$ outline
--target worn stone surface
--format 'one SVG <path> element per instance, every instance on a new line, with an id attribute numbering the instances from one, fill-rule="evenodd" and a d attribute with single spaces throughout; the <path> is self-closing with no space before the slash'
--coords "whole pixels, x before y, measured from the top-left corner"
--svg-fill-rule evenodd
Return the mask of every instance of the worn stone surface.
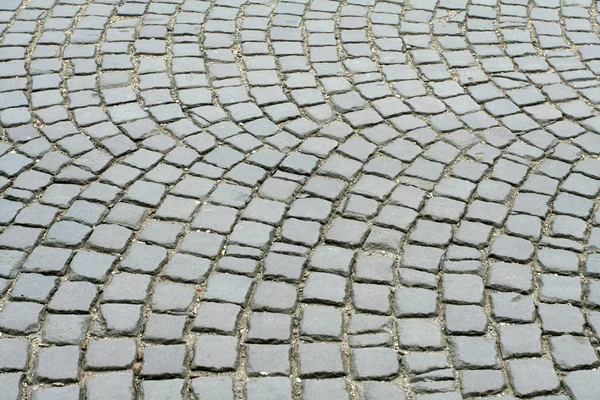
<path id="1" fill-rule="evenodd" d="M 244 0 L 0 0 L 0 384 L 3 398 L 60 399 L 202 398 L 221 399 L 434 399 L 489 398 L 596 399 L 600 330 L 600 94 L 599 4 L 590 0 L 436 0 L 265 1 Z"/>

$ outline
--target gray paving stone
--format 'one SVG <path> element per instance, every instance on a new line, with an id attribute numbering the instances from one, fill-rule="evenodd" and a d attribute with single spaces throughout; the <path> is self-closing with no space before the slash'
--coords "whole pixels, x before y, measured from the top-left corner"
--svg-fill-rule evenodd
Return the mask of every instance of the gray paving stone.
<path id="1" fill-rule="evenodd" d="M 181 315 L 155 314 L 150 314 L 147 321 L 143 337 L 146 341 L 161 343 L 179 342 L 182 340 L 183 332 L 187 320 L 185 316 Z"/>
<path id="2" fill-rule="evenodd" d="M 95 228 L 88 240 L 88 244 L 92 247 L 101 251 L 114 252 L 123 252 L 131 238 L 132 232 L 128 229 L 117 225 L 107 224 L 102 224 Z"/>
<path id="3" fill-rule="evenodd" d="M 466 370 L 462 372 L 461 380 L 462 388 L 461 386 L 463 396 L 482 395 L 490 395 L 501 392 L 506 386 L 505 380 L 501 371 L 495 370 Z"/>
<path id="4" fill-rule="evenodd" d="M 181 243 L 180 250 L 185 253 L 213 258 L 220 252 L 224 238 L 220 235 L 212 233 L 198 232 L 191 232 L 186 235 Z"/>
<path id="5" fill-rule="evenodd" d="M 22 208 L 23 208 L 23 204 L 19 202 L 12 201 L 3 199 L 0 203 L 2 206 L 2 212 L 0 216 L 0 220 L 2 223 L 2 225 L 6 225 L 10 224 L 17 215 Z"/>
<path id="6" fill-rule="evenodd" d="M 559 386 L 559 382 L 557 376 L 552 367 L 551 361 L 543 359 L 525 359 L 521 360 L 513 360 L 508 362 L 509 377 L 511 378 L 511 385 L 516 395 L 523 396 L 539 395 L 554 392 Z"/>
<path id="7" fill-rule="evenodd" d="M 338 275 L 316 272 L 311 272 L 307 279 L 305 288 L 303 292 L 303 297 L 304 301 L 317 302 L 338 305 L 343 303 L 346 295 L 346 279 Z"/>
<path id="8" fill-rule="evenodd" d="M 326 235 L 326 240 L 332 243 L 339 244 L 343 246 L 355 247 L 360 245 L 364 240 L 368 232 L 368 227 L 366 223 L 362 222 L 354 221 L 347 219 L 340 219 L 342 218 L 334 220 L 330 229 Z"/>
<path id="9" fill-rule="evenodd" d="M 266 378 L 258 378 L 249 380 L 246 386 L 246 394 L 248 399 L 278 399 L 291 398 L 292 394 L 292 389 L 290 381 L 288 378 L 278 377 L 268 377 Z"/>
<path id="10" fill-rule="evenodd" d="M 297 295 L 296 288 L 292 285 L 280 282 L 261 281 L 258 285 L 253 300 L 253 306 L 255 309 L 280 312 L 291 312 L 296 302 Z"/>
<path id="11" fill-rule="evenodd" d="M 492 245 L 491 254 L 502 260 L 521 262 L 526 262 L 530 260 L 534 252 L 534 248 L 530 241 L 505 235 L 497 238 Z"/>
<path id="12" fill-rule="evenodd" d="M 0 374 L 0 382 L 4 390 L 3 396 L 7 399 L 13 400 L 14 399 L 19 399 L 22 392 L 21 387 L 21 383 L 24 377 L 22 373 L 19 372 Z"/>
<path id="13" fill-rule="evenodd" d="M 238 256 L 255 256 L 245 250 L 252 249 L 248 247 L 235 246 L 235 245 L 228 249 L 228 254 L 232 255 L 221 258 L 217 264 L 217 271 L 249 275 L 253 275 L 257 269 L 258 263 L 257 261 L 248 258 L 234 257 L 233 255 Z M 261 254 L 258 249 L 258 254 Z"/>
<path id="14" fill-rule="evenodd" d="M 364 400 L 368 399 L 381 400 L 385 399 L 394 400 L 405 400 L 405 393 L 400 387 L 392 383 L 376 381 L 366 381 L 359 386 L 358 391 L 359 399 Z"/>
<path id="15" fill-rule="evenodd" d="M 186 349 L 184 345 L 158 345 L 154 346 L 149 346 L 144 349 L 144 359 L 140 375 L 144 377 L 150 377 L 161 378 L 182 376 L 183 372 L 183 362 L 185 355 Z"/>
<path id="16" fill-rule="evenodd" d="M 106 370 L 127 369 L 132 365 L 136 355 L 136 345 L 134 339 L 105 339 L 103 340 L 91 341 L 88 345 L 85 357 L 86 361 L 86 368 L 96 370 Z"/>
<path id="17" fill-rule="evenodd" d="M 222 371 L 230 371 L 234 370 L 238 362 L 237 341 L 236 337 L 224 336 L 213 336 L 201 335 L 196 339 L 195 346 L 195 356 L 192 362 L 192 368 L 217 372 Z"/>
<path id="18" fill-rule="evenodd" d="M 88 398 L 97 400 L 108 397 L 123 399 L 128 399 L 133 398 L 134 393 L 133 380 L 133 372 L 109 372 L 90 376 L 85 380 L 86 391 Z"/>
<path id="19" fill-rule="evenodd" d="M 581 281 L 575 277 L 567 277 L 551 275 L 540 275 L 540 300 L 550 303 L 565 302 L 570 302 L 574 304 L 578 304 L 581 302 L 582 292 Z"/>
<path id="20" fill-rule="evenodd" d="M 248 373 L 252 376 L 267 375 L 265 374 L 276 375 L 286 375 L 290 373 L 290 363 L 289 359 L 290 353 L 290 345 L 253 344 L 247 345 L 248 357 L 249 359 L 247 369 Z"/>
<path id="21" fill-rule="evenodd" d="M 391 348 L 365 348 L 363 349 L 353 349 L 351 355 L 353 372 L 356 379 L 388 379 L 395 376 L 399 370 L 399 366 L 396 353 Z"/>
<path id="22" fill-rule="evenodd" d="M 574 334 L 582 332 L 584 320 L 580 310 L 577 308 L 568 304 L 539 304 L 538 310 L 542 324 L 542 328 L 544 332 L 557 334 L 574 333 Z"/>
<path id="23" fill-rule="evenodd" d="M 58 282 L 58 277 L 54 276 L 49 276 L 33 273 L 22 273 L 16 281 L 9 297 L 14 300 L 22 300 L 43 303 L 47 302 L 51 295 L 56 289 Z"/>
<path id="24" fill-rule="evenodd" d="M 233 382 L 232 378 L 228 376 L 207 376 L 203 377 L 194 378 L 191 385 L 194 396 L 195 399 L 199 399 L 201 395 L 207 394 L 209 396 L 216 399 L 229 400 L 234 400 Z"/>
<path id="25" fill-rule="evenodd" d="M 445 344 L 445 340 L 442 334 L 441 328 L 435 320 L 416 318 L 414 319 L 402 319 L 398 320 L 398 331 L 400 347 L 407 350 L 438 350 L 443 348 Z"/>
<path id="26" fill-rule="evenodd" d="M 41 246 L 37 246 L 30 254 L 23 265 L 23 269 L 28 272 L 47 273 L 53 273 L 60 274 L 64 272 L 68 262 L 72 255 L 71 250 Z"/>
<path id="27" fill-rule="evenodd" d="M 588 339 L 567 335 L 549 338 L 551 353 L 555 362 L 561 370 L 570 370 L 591 367 L 595 365 L 599 362 L 598 357 Z"/>
<path id="28" fill-rule="evenodd" d="M 296 199 L 291 205 L 290 209 L 288 210 L 287 215 L 295 218 L 312 220 L 320 222 L 326 222 L 330 215 L 332 207 L 331 202 L 322 199 L 314 198 L 306 198 L 304 199 Z"/>
<path id="29" fill-rule="evenodd" d="M 517 325 L 507 325 L 509 324 L 500 326 L 498 331 L 500 339 L 500 346 L 503 357 L 508 358 L 529 356 L 531 357 L 540 356 L 542 352 L 541 331 L 539 327 L 533 324 Z"/>
<path id="30" fill-rule="evenodd" d="M 0 369 L 3 371 L 23 371 L 26 367 L 27 362 L 29 357 L 28 352 L 29 345 L 26 340 L 14 338 L 15 339 L 8 338 L 0 340 L 0 350 L 1 358 Z"/>
<path id="31" fill-rule="evenodd" d="M 229 239 L 232 244 L 236 244 L 264 249 L 268 246 L 268 245 L 275 230 L 269 225 L 248 221 L 241 221 L 235 225 Z"/>
<path id="32" fill-rule="evenodd" d="M 11 278 L 15 276 L 26 257 L 26 253 L 14 250 L 0 250 L 0 276 L 7 278 Z"/>
<path id="33" fill-rule="evenodd" d="M 298 282 L 301 276 L 303 267 L 306 262 L 306 258 L 304 257 L 292 255 L 280 254 L 270 252 L 265 259 L 265 276 L 292 282 Z"/>
<path id="34" fill-rule="evenodd" d="M 339 376 L 344 373 L 341 349 L 340 345 L 335 343 L 301 343 L 298 350 L 299 357 L 300 375 L 306 378 L 322 378 Z"/>
<path id="35" fill-rule="evenodd" d="M 345 382 L 342 378 L 334 378 L 332 379 L 308 379 L 303 381 L 303 385 L 304 395 L 307 400 L 314 400 L 337 399 L 344 400 L 349 399 L 348 389 Z"/>
<path id="36" fill-rule="evenodd" d="M 379 314 L 390 314 L 391 311 L 389 297 L 390 293 L 385 286 L 381 285 L 358 283 L 354 283 L 352 286 L 352 298 L 354 306 L 358 311 L 369 312 Z"/>
<path id="37" fill-rule="evenodd" d="M 300 245 L 313 245 L 317 243 L 321 230 L 321 225 L 316 222 L 305 221 L 293 218 L 291 218 L 284 221 L 281 233 L 283 239 Z"/>
<path id="38" fill-rule="evenodd" d="M 237 305 L 225 303 L 215 303 L 203 301 L 198 309 L 194 323 L 194 329 L 208 332 L 233 333 L 235 329 L 241 308 Z"/>
<path id="39" fill-rule="evenodd" d="M 53 347 L 40 349 L 37 366 L 35 374 L 36 378 L 41 381 L 60 382 L 72 382 L 77 380 L 78 374 L 78 366 L 81 356 L 81 352 L 78 346 L 64 346 L 62 347 Z"/>
<path id="40" fill-rule="evenodd" d="M 60 312 L 85 313 L 89 311 L 93 303 L 97 296 L 97 289 L 95 285 L 89 282 L 63 282 L 58 288 L 48 305 L 49 310 Z"/>
<path id="41" fill-rule="evenodd" d="M 480 337 L 459 336 L 455 336 L 449 339 L 453 364 L 457 369 L 473 369 L 490 368 L 495 369 L 499 368 L 499 361 L 494 340 Z"/>
<path id="42" fill-rule="evenodd" d="M 284 203 L 263 199 L 257 198 L 252 200 L 244 211 L 242 215 L 244 218 L 273 225 L 278 225 L 282 219 L 286 206 Z"/>
<path id="43" fill-rule="evenodd" d="M 34 389 L 33 393 L 32 398 L 36 400 L 55 400 L 57 399 L 74 400 L 78 399 L 80 394 L 80 387 L 76 385 L 69 385 L 61 387 L 54 387 Z"/>
<path id="44" fill-rule="evenodd" d="M 318 246 L 311 257 L 309 263 L 309 267 L 313 270 L 335 273 L 345 276 L 348 276 L 350 272 L 350 268 L 354 258 L 354 252 L 348 249 L 332 246 Z"/>
<path id="45" fill-rule="evenodd" d="M 44 309 L 44 306 L 40 304 L 29 302 L 7 302 L 0 314 L 0 330 L 13 334 L 27 334 L 35 332 L 39 329 L 41 316 Z"/>
<path id="46" fill-rule="evenodd" d="M 492 315 L 497 321 L 524 323 L 525 322 L 532 322 L 534 318 L 535 306 L 531 297 L 526 296 L 515 293 L 492 293 L 490 297 L 492 306 Z"/>
<path id="47" fill-rule="evenodd" d="M 491 264 L 487 279 L 487 286 L 500 291 L 511 291 L 525 293 L 529 293 L 532 288 L 532 281 L 533 277 L 531 269 L 529 267 L 518 264 L 499 262 Z"/>
<path id="48" fill-rule="evenodd" d="M 446 245 L 450 242 L 452 231 L 451 232 L 452 227 L 448 224 L 435 222 L 423 219 L 419 219 L 414 230 L 410 233 L 409 238 L 410 242 L 413 243 L 427 246 L 442 247 Z"/>
<path id="49" fill-rule="evenodd" d="M 302 309 L 301 335 L 302 335 L 319 340 L 340 340 L 342 329 L 342 314 L 340 309 L 330 306 L 312 305 L 308 305 Z"/>
<path id="50" fill-rule="evenodd" d="M 284 343 L 289 342 L 291 333 L 291 320 L 289 315 L 276 313 L 262 312 L 254 312 L 250 317 L 249 321 L 250 329 L 248 335 L 248 342 Z"/>
<path id="51" fill-rule="evenodd" d="M 116 260 L 115 256 L 100 253 L 92 251 L 80 251 L 75 254 L 70 263 L 70 273 L 73 280 L 87 280 L 96 283 L 105 282 Z"/>
<path id="52" fill-rule="evenodd" d="M 142 317 L 141 312 L 142 310 L 140 305 L 130 304 L 117 304 L 104 304 L 100 306 L 100 311 L 108 332 L 119 335 L 130 336 L 137 334 L 141 329 Z"/>
<path id="53" fill-rule="evenodd" d="M 208 279 L 207 288 L 204 294 L 204 298 L 207 299 L 229 302 L 236 304 L 244 304 L 247 298 L 251 283 L 251 279 L 242 276 L 222 273 L 218 273 L 213 275 Z"/>
<path id="54" fill-rule="evenodd" d="M 188 310 L 194 299 L 196 292 L 195 286 L 191 285 L 165 281 L 159 283 L 154 286 L 154 291 L 152 297 L 152 310 L 159 312 L 184 312 Z"/>
<path id="55" fill-rule="evenodd" d="M 44 342 L 60 345 L 80 345 L 83 341 L 90 325 L 90 317 L 87 315 L 61 314 L 47 314 L 45 321 L 43 336 Z"/>
<path id="56" fill-rule="evenodd" d="M 469 274 L 445 274 L 442 279 L 442 283 L 443 287 L 442 292 L 442 297 L 444 301 L 459 304 L 481 304 L 483 300 L 483 282 L 481 278 L 475 275 Z"/>
<path id="57" fill-rule="evenodd" d="M 192 227 L 202 229 L 208 229 L 213 230 L 219 233 L 229 233 L 231 230 L 236 219 L 237 214 L 237 210 L 227 207 L 209 204 L 205 204 L 200 209 L 192 223 Z"/>
<path id="58" fill-rule="evenodd" d="M 90 234 L 92 230 L 90 227 L 73 221 L 59 221 L 52 225 L 52 226 L 48 231 L 45 238 L 44 243 L 54 246 L 74 247 L 83 243 Z"/>
<path id="59" fill-rule="evenodd" d="M 30 228 L 18 226 L 11 226 L 3 231 L 0 235 L 0 247 L 16 250 L 31 251 L 39 240 L 42 234 L 42 230 L 34 228 Z"/>
<path id="60" fill-rule="evenodd" d="M 357 258 L 355 265 L 355 278 L 362 281 L 378 283 L 390 283 L 393 279 L 393 259 L 388 257 L 374 256 L 365 256 Z"/>
<path id="61" fill-rule="evenodd" d="M 576 399 L 587 399 L 597 393 L 598 388 L 597 375 L 596 371 L 575 371 L 568 374 L 562 382 L 566 386 L 567 390 L 571 396 Z"/>
<path id="62" fill-rule="evenodd" d="M 176 399 L 179 395 L 183 399 L 184 387 L 184 379 L 169 379 L 171 380 L 153 381 L 144 381 L 142 384 L 142 388 L 143 398 L 148 400 L 155 399 L 160 399 L 166 396 L 172 396 Z"/>
<path id="63" fill-rule="evenodd" d="M 487 318 L 484 310 L 481 306 L 467 305 L 456 305 L 448 304 L 445 308 L 446 328 L 446 332 L 450 334 L 462 334 L 466 335 L 473 334 L 484 334 L 487 329 Z"/>
<path id="64" fill-rule="evenodd" d="M 402 231 L 407 231 L 414 223 L 418 215 L 415 211 L 405 207 L 401 207 L 390 205 L 385 205 L 380 211 L 375 221 L 379 225 L 390 228 L 398 229 Z"/>
<path id="65" fill-rule="evenodd" d="M 163 247 L 147 245 L 143 243 L 134 243 L 130 248 L 128 255 L 120 262 L 120 267 L 131 272 L 148 273 L 155 273 L 162 267 L 166 260 L 167 252 Z"/>

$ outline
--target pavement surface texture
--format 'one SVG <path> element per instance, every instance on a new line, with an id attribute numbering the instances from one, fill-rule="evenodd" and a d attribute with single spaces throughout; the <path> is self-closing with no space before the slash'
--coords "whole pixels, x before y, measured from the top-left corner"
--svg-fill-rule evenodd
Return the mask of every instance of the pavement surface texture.
<path id="1" fill-rule="evenodd" d="M 0 0 L 0 399 L 67 400 L 191 399 L 212 400 L 448 400 L 475 399 L 600 400 L 600 79 L 600 4 L 590 0 Z"/>

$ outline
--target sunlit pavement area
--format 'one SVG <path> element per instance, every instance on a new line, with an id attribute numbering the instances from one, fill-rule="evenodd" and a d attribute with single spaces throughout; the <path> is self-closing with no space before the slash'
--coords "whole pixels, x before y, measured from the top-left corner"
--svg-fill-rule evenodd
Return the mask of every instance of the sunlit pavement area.
<path id="1" fill-rule="evenodd" d="M 588 0 L 287 0 L 0 0 L 0 399 L 69 400 L 82 399 L 321 400 L 600 399 L 599 343 L 600 329 L 600 81 L 599 3 Z"/>

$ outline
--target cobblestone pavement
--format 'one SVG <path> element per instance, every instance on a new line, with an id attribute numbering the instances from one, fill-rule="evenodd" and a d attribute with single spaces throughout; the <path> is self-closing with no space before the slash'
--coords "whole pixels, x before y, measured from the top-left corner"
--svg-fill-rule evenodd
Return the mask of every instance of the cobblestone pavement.
<path id="1" fill-rule="evenodd" d="M 591 0 L 286 0 L 0 0 L 0 388 L 0 399 L 91 399 L 404 400 L 511 399 L 594 400 L 600 399 L 600 216 L 598 195 L 600 191 L 600 31 L 597 4 Z"/>

